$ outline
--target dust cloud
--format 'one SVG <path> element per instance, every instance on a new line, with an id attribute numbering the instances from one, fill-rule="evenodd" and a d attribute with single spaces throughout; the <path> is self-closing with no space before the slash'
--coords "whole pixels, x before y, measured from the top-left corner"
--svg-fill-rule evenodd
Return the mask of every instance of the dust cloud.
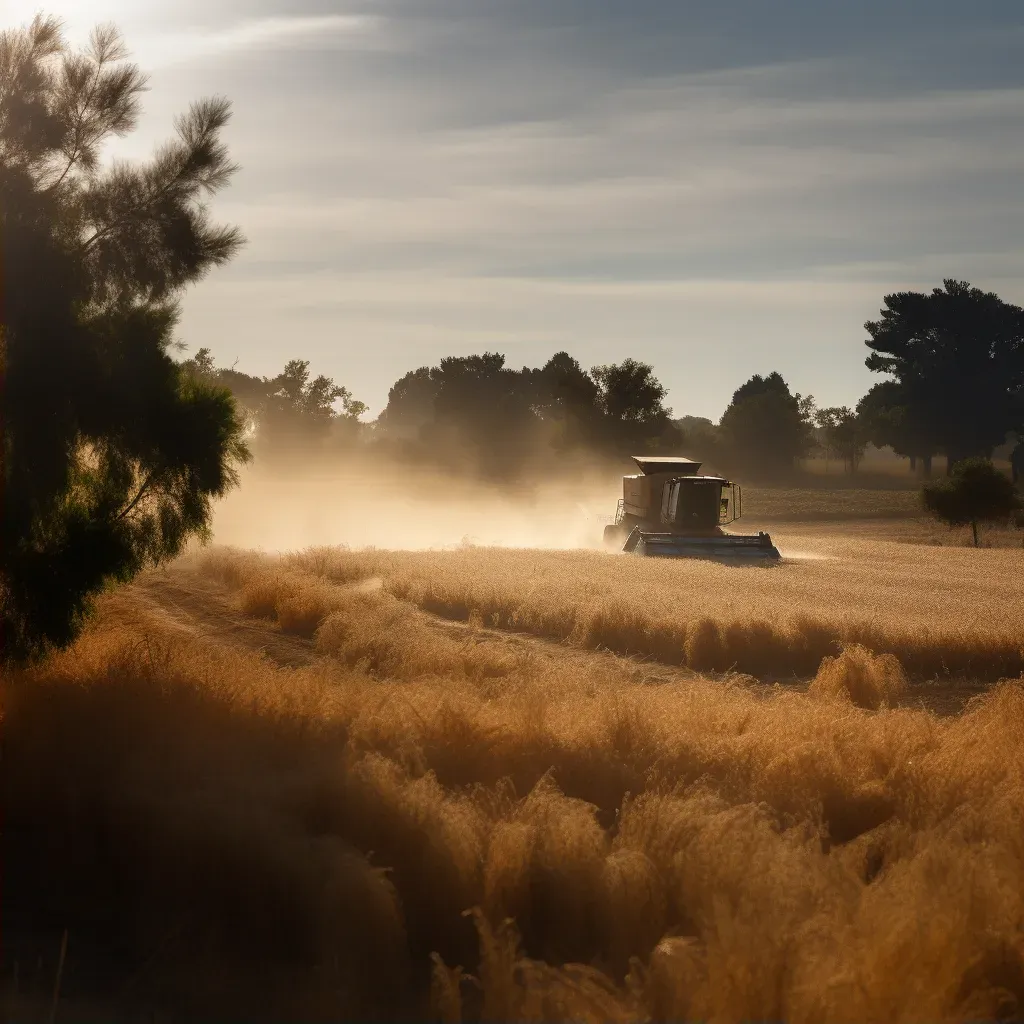
<path id="1" fill-rule="evenodd" d="M 794 549 L 790 548 L 783 542 L 777 540 L 776 545 L 784 561 L 790 562 L 816 561 L 833 559 L 838 556 L 820 551 L 813 551 L 802 549 Z"/>
<path id="2" fill-rule="evenodd" d="M 332 466 L 273 467 L 257 464 L 243 470 L 241 484 L 214 509 L 213 540 L 221 544 L 281 553 L 318 545 L 417 550 L 473 545 L 533 548 L 599 548 L 603 527 L 614 514 L 621 491 L 621 468 L 565 479 L 554 464 L 550 477 L 510 486 L 446 475 L 432 468 L 346 462 Z"/>

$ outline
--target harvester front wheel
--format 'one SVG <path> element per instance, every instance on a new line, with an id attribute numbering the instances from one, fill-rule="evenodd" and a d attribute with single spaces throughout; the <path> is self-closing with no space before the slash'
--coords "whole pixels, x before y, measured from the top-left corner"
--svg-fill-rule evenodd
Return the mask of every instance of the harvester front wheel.
<path id="1" fill-rule="evenodd" d="M 603 536 L 603 542 L 605 547 L 610 550 L 621 551 L 626 538 L 625 533 L 620 526 L 614 525 L 608 525 L 604 527 Z"/>

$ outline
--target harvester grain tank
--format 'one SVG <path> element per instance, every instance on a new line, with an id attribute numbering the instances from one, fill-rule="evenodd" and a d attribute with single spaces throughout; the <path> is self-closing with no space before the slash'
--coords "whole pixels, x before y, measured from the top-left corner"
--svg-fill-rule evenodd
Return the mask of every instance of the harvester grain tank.
<path id="1" fill-rule="evenodd" d="M 623 476 L 623 497 L 619 502 L 614 522 L 605 527 L 604 538 L 606 546 L 645 556 L 702 558 L 726 561 L 777 561 L 781 555 L 766 532 L 744 535 L 727 533 L 722 529 L 742 516 L 742 491 L 740 486 L 722 477 L 698 474 L 702 464 L 686 458 L 633 456 L 641 474 Z"/>

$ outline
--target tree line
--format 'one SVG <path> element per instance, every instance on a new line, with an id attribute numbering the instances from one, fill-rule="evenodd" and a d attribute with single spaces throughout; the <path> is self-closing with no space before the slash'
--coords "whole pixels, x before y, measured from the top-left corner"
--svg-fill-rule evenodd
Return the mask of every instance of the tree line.
<path id="1" fill-rule="evenodd" d="M 509 477 L 538 452 L 604 451 L 626 453 L 634 449 L 670 448 L 682 437 L 663 402 L 666 392 L 649 365 L 630 359 L 586 371 L 567 353 L 557 353 L 542 368 L 511 369 L 500 353 L 444 358 L 437 365 L 408 372 L 390 389 L 388 405 L 374 423 L 360 422 L 368 407 L 327 376 L 311 378 L 308 360 L 291 360 L 276 378 L 259 378 L 214 365 L 208 349 L 182 364 L 188 374 L 232 390 L 255 454 L 269 458 L 297 452 L 338 455 L 357 442 L 372 445 L 396 457 L 406 456 L 496 477 Z"/>
<path id="2" fill-rule="evenodd" d="M 783 479 L 800 459 L 817 452 L 840 461 L 855 474 L 869 445 L 891 449 L 929 477 L 934 456 L 945 455 L 948 471 L 969 457 L 989 458 L 1001 444 L 1018 442 L 1012 457 L 1016 481 L 1024 461 L 1024 310 L 964 282 L 948 280 L 930 293 L 905 292 L 886 296 L 879 320 L 866 323 L 867 367 L 886 376 L 853 407 L 817 407 L 813 397 L 794 393 L 779 372 L 755 375 L 738 387 L 719 422 L 690 415 L 674 419 L 665 404 L 666 390 L 650 365 L 631 358 L 586 370 L 568 352 L 557 353 L 541 367 L 512 369 L 500 353 L 447 358 L 405 374 L 391 387 L 386 408 L 374 423 L 362 425 L 362 440 L 443 462 L 460 462 L 492 475 L 513 475 L 535 453 L 681 451 L 763 480 Z M 366 407 L 322 376 L 310 385 L 318 401 L 303 404 L 301 387 L 292 390 L 295 424 L 306 421 L 308 439 L 331 422 L 346 426 L 341 435 L 350 440 L 360 436 L 357 424 Z M 223 369 L 207 376 L 231 387 L 246 406 L 274 410 L 273 381 L 258 382 L 258 402 L 252 403 L 253 380 Z M 269 412 L 262 414 L 266 435 L 278 431 Z"/>
<path id="3" fill-rule="evenodd" d="M 217 368 L 209 349 L 203 348 L 181 365 L 185 375 L 206 385 L 225 389 L 231 393 L 250 448 L 257 457 L 272 459 L 279 456 L 292 457 L 298 452 L 314 450 L 329 451 L 330 442 L 351 442 L 357 439 L 363 426 L 360 420 L 368 406 L 354 398 L 349 390 L 323 375 L 312 377 L 308 360 L 294 359 L 287 362 L 281 372 L 272 378 L 252 376 L 233 368 Z"/>

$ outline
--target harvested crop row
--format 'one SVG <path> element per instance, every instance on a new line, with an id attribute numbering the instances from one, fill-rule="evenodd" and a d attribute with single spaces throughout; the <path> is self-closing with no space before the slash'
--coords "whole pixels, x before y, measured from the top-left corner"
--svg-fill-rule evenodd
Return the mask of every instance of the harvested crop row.
<path id="1" fill-rule="evenodd" d="M 583 551 L 561 552 L 491 549 L 401 553 L 321 549 L 286 557 L 279 565 L 332 582 L 377 578 L 390 593 L 435 614 L 464 621 L 476 618 L 485 624 L 626 654 L 647 656 L 700 671 L 737 671 L 762 677 L 813 676 L 822 660 L 851 644 L 894 655 L 913 678 L 965 676 L 992 681 L 1024 672 L 1024 554 L 1016 551 L 963 551 L 850 540 L 834 546 L 835 557 L 794 561 L 772 569 L 735 568 L 702 562 L 637 559 Z M 228 579 L 244 561 L 258 574 L 275 562 L 245 561 L 256 557 L 223 551 L 207 556 L 207 568 Z"/>

